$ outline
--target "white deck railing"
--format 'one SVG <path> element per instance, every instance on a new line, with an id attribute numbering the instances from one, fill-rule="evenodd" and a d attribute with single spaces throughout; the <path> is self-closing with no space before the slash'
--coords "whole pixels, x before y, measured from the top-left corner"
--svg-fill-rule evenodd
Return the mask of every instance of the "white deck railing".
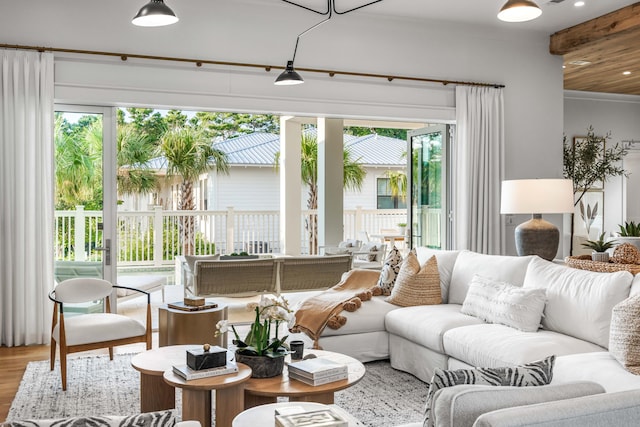
<path id="1" fill-rule="evenodd" d="M 131 265 L 173 265 L 175 256 L 183 254 L 185 238 L 192 245 L 196 254 L 226 253 L 245 251 L 252 253 L 280 253 L 279 211 L 240 211 L 230 208 L 224 211 L 166 211 L 157 206 L 154 210 L 117 212 L 118 234 L 118 264 L 122 266 Z M 102 211 L 85 211 L 81 205 L 74 211 L 56 211 L 55 260 L 100 261 L 102 253 L 93 249 L 102 245 Z M 344 211 L 344 238 L 360 238 L 363 231 L 373 234 L 379 233 L 381 229 L 395 229 L 398 223 L 406 223 L 406 210 L 370 210 L 358 208 Z M 314 211 L 302 211 L 302 253 L 310 253 L 310 235 L 304 227 L 304 219 L 316 214 Z"/>

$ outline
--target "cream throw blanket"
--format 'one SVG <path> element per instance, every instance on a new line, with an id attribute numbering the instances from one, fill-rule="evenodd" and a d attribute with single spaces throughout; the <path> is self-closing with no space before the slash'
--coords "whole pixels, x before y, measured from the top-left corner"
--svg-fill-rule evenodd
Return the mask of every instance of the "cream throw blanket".
<path id="1" fill-rule="evenodd" d="M 293 332 L 304 332 L 314 340 L 314 348 L 319 348 L 318 340 L 326 325 L 333 329 L 337 329 L 346 323 L 346 318 L 338 314 L 343 310 L 354 311 L 360 307 L 363 301 L 370 300 L 373 295 L 381 295 L 381 289 L 376 285 L 380 274 L 378 270 L 354 269 L 344 274 L 340 283 L 318 295 L 305 300 L 295 314 L 296 320 L 295 326 L 289 330 Z"/>

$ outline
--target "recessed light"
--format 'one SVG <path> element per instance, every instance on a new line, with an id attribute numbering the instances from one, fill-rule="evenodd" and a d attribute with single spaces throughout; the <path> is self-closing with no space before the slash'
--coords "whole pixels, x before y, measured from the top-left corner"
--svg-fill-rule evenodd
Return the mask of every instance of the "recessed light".
<path id="1" fill-rule="evenodd" d="M 631 71 L 625 71 L 621 74 L 626 75 L 630 75 L 631 73 Z"/>
<path id="2" fill-rule="evenodd" d="M 574 4 L 575 7 L 581 7 L 585 5 L 585 2 L 580 0 L 578 2 L 577 0 Z"/>
<path id="3" fill-rule="evenodd" d="M 569 62 L 570 65 L 583 66 L 590 65 L 591 63 L 592 62 L 581 60 L 576 60 Z"/>

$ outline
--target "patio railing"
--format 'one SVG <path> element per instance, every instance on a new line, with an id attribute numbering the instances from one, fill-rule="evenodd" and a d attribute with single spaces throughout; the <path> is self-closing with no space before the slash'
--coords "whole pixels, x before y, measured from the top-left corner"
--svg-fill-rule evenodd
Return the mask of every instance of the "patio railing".
<path id="1" fill-rule="evenodd" d="M 175 256 L 184 254 L 186 244 L 191 245 L 195 254 L 229 253 L 243 251 L 251 253 L 280 253 L 280 226 L 279 211 L 241 211 L 230 208 L 224 211 L 165 211 L 159 206 L 152 210 L 142 211 L 125 211 L 117 213 L 118 237 L 118 265 L 173 265 Z M 56 260 L 99 261 L 102 253 L 94 249 L 102 245 L 102 211 L 86 211 L 81 205 L 74 211 L 55 211 L 56 223 L 55 246 Z M 360 238 L 363 231 L 376 235 L 382 229 L 395 229 L 398 223 L 406 223 L 406 210 L 370 210 L 358 208 L 344 211 L 344 238 Z M 302 211 L 301 245 L 303 254 L 311 253 L 309 232 L 305 228 L 305 219 L 313 218 L 315 211 Z"/>

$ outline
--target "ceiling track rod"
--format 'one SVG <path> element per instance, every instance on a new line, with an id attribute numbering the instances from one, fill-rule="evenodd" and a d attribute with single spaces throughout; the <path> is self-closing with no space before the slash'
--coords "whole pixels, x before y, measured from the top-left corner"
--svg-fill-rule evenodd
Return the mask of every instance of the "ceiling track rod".
<path id="1" fill-rule="evenodd" d="M 284 70 L 285 66 L 210 60 L 160 56 L 129 53 L 123 53 L 50 47 L 8 44 L 0 44 L 0 48 L 8 49 L 29 50 L 33 50 L 41 52 L 53 52 L 114 57 L 119 57 L 123 62 L 130 58 L 150 60 L 188 63 L 192 63 L 199 67 L 205 64 L 226 66 L 264 69 L 268 72 L 274 69 L 280 69 Z M 459 85 L 502 88 L 506 86 L 502 84 L 477 82 L 405 76 L 357 72 L 310 68 L 295 68 L 300 71 L 327 74 L 331 77 L 338 75 L 385 79 L 389 81 L 398 80 L 429 83 L 438 83 L 444 85 Z"/>

